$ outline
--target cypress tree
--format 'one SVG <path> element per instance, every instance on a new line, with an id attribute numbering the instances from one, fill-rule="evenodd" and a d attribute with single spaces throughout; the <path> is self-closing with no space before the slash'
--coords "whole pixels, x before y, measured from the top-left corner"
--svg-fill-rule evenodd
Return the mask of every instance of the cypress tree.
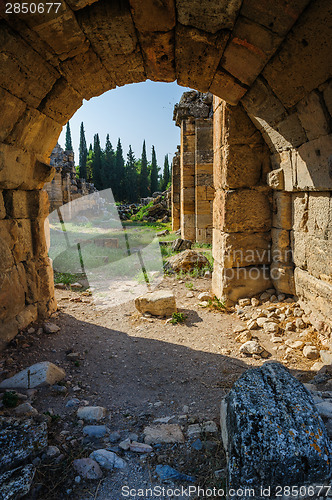
<path id="1" fill-rule="evenodd" d="M 87 181 L 91 183 L 94 182 L 93 175 L 94 156 L 94 152 L 93 151 L 92 146 L 90 143 L 89 151 L 87 157 L 86 167 L 87 173 Z"/>
<path id="2" fill-rule="evenodd" d="M 79 155 L 79 178 L 86 179 L 87 177 L 87 171 L 86 167 L 88 152 L 86 143 L 84 127 L 83 122 L 81 122 L 80 133 Z"/>
<path id="3" fill-rule="evenodd" d="M 115 154 L 111 143 L 109 138 L 109 134 L 107 134 L 106 139 L 105 148 L 103 158 L 103 166 L 102 171 L 104 182 L 104 188 L 114 188 L 115 182 Z"/>
<path id="4" fill-rule="evenodd" d="M 101 190 L 103 189 L 102 168 L 102 154 L 100 145 L 99 134 L 95 134 L 94 137 L 94 147 L 93 149 L 94 153 L 93 172 L 93 176 L 94 182 L 96 189 Z"/>
<path id="5" fill-rule="evenodd" d="M 141 160 L 141 167 L 139 183 L 140 193 L 140 197 L 147 197 L 149 193 L 149 188 L 148 190 L 149 185 L 148 178 L 148 166 L 146 153 L 146 149 L 145 140 L 144 140 L 143 144 Z"/>
<path id="6" fill-rule="evenodd" d="M 116 175 L 115 179 L 114 192 L 115 190 L 114 196 L 116 196 L 116 201 L 122 201 L 124 197 L 125 183 L 125 178 L 124 180 L 125 174 L 123 152 L 121 142 L 119 137 L 116 150 L 115 159 L 115 175 Z"/>
<path id="7" fill-rule="evenodd" d="M 152 158 L 151 165 L 150 184 L 150 191 L 151 195 L 158 190 L 158 170 L 156 155 L 154 146 L 152 146 Z"/>
<path id="8" fill-rule="evenodd" d="M 167 185 L 169 184 L 170 180 L 170 170 L 169 166 L 168 155 L 165 155 L 164 164 L 163 175 L 161 185 L 161 190 L 164 191 L 167 189 Z"/>
<path id="9" fill-rule="evenodd" d="M 125 195 L 127 200 L 131 202 L 136 202 L 138 198 L 137 172 L 136 165 L 136 161 L 130 144 L 129 151 L 127 155 L 126 172 L 125 178 L 126 184 L 126 191 Z"/>
<path id="10" fill-rule="evenodd" d="M 65 150 L 73 151 L 73 149 L 71 135 L 70 126 L 68 121 L 66 128 L 65 146 Z"/>

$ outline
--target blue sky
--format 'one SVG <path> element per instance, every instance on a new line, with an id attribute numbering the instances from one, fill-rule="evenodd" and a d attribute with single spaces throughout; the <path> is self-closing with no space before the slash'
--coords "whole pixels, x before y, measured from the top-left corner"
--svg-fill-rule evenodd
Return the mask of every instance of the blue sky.
<path id="1" fill-rule="evenodd" d="M 151 149 L 153 144 L 156 149 L 158 165 L 162 168 L 165 156 L 168 152 L 170 163 L 180 139 L 180 128 L 176 126 L 172 119 L 174 106 L 180 99 L 183 92 L 190 89 L 179 86 L 175 83 L 159 83 L 149 81 L 141 83 L 128 85 L 114 89 L 102 95 L 83 102 L 82 106 L 70 120 L 70 125 L 75 156 L 75 163 L 78 164 L 78 154 L 80 125 L 83 120 L 86 136 L 87 146 L 93 142 L 93 134 L 99 133 L 102 147 L 104 147 L 107 133 L 111 134 L 110 139 L 115 150 L 118 138 L 121 138 L 125 160 L 130 143 L 137 159 L 141 156 L 143 139 L 146 141 L 148 160 L 151 160 Z M 65 140 L 65 126 L 59 138 L 60 145 L 64 148 Z"/>

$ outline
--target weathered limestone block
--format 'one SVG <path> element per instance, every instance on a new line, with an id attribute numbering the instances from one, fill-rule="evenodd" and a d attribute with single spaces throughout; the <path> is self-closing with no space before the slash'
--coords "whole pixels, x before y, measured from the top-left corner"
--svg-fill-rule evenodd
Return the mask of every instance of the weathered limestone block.
<path id="1" fill-rule="evenodd" d="M 209 262 L 207 258 L 200 252 L 193 250 L 187 249 L 167 259 L 167 269 L 171 270 L 175 272 L 184 271 L 189 271 L 195 268 L 199 268 L 200 269 L 204 267 L 209 267 Z"/>
<path id="2" fill-rule="evenodd" d="M 61 125 L 65 125 L 71 117 L 82 105 L 83 97 L 67 82 L 65 78 L 60 78 L 55 83 L 52 89 L 43 101 L 39 107 L 40 111 L 53 120 Z"/>
<path id="3" fill-rule="evenodd" d="M 272 189 L 277 190 L 284 190 L 284 170 L 281 168 L 273 170 L 267 174 L 267 183 Z"/>
<path id="4" fill-rule="evenodd" d="M 272 219 L 272 223 L 273 227 L 284 229 L 292 229 L 292 196 L 290 193 L 282 192 L 273 192 L 273 202 Z"/>
<path id="5" fill-rule="evenodd" d="M 44 183 L 50 181 L 53 177 L 55 171 L 54 168 L 47 164 L 38 160 L 35 155 L 26 152 L 13 146 L 5 144 L 0 144 L 0 187 L 7 189 L 17 189 L 17 188 L 25 190 L 40 189 Z"/>
<path id="6" fill-rule="evenodd" d="M 0 141 L 4 141 L 11 131 L 15 124 L 26 109 L 26 104 L 21 100 L 17 98 L 12 94 L 0 88 Z"/>
<path id="7" fill-rule="evenodd" d="M 47 431 L 47 426 L 46 422 L 38 424 L 31 419 L 24 420 L 0 416 L 0 444 L 1 454 L 0 461 L 1 471 L 11 469 L 17 466 L 25 460 L 29 458 L 34 458 L 36 454 L 40 453 L 48 444 Z"/>
<path id="8" fill-rule="evenodd" d="M 286 264 L 291 264 L 293 260 L 290 239 L 290 231 L 283 229 L 271 228 L 272 247 L 271 245 L 272 260 L 275 261 Z"/>
<path id="9" fill-rule="evenodd" d="M 330 174 L 330 168 L 329 159 L 331 155 L 332 147 L 332 135 L 328 135 L 308 142 L 304 144 L 298 149 L 296 166 L 297 178 L 297 187 L 302 190 L 310 190 L 323 191 L 328 189 L 332 189 L 332 178 Z"/>
<path id="10" fill-rule="evenodd" d="M 161 81 L 170 82 L 176 80 L 175 65 L 175 35 L 174 30 L 163 33 L 157 32 L 143 33 L 139 34 L 139 38 L 146 72 L 146 77 L 153 81 Z"/>
<path id="11" fill-rule="evenodd" d="M 27 109 L 16 124 L 6 140 L 10 144 L 21 147 L 24 149 L 37 154 L 44 155 L 45 159 L 49 157 L 55 145 L 57 137 L 59 136 L 62 129 L 62 125 L 55 121 L 39 111 L 34 109 Z"/>
<path id="12" fill-rule="evenodd" d="M 47 192 L 42 190 L 25 191 L 21 190 L 9 190 L 4 192 L 5 196 L 4 195 L 7 216 L 14 219 L 34 219 L 42 217 L 47 217 L 49 213 L 49 204 Z"/>
<path id="13" fill-rule="evenodd" d="M 165 32 L 174 28 L 176 20 L 175 4 L 173 0 L 163 0 L 163 2 L 157 2 L 154 0 L 146 0 L 143 5 L 140 0 L 131 0 L 129 1 L 136 28 L 141 32 L 146 32 L 150 31 L 155 32 Z"/>
<path id="14" fill-rule="evenodd" d="M 115 85 L 109 73 L 103 65 L 101 61 L 94 51 L 90 47 L 88 50 L 72 58 L 66 60 L 61 63 L 60 70 L 73 89 L 86 99 L 99 95 L 115 87 Z"/>
<path id="15" fill-rule="evenodd" d="M 232 36 L 225 50 L 223 57 L 223 67 L 231 74 L 244 84 L 251 85 L 254 81 L 282 41 L 282 38 L 261 25 L 243 17 L 239 16 L 232 32 Z"/>
<path id="16" fill-rule="evenodd" d="M 8 270 L 14 266 L 14 261 L 11 250 L 10 249 L 6 241 L 5 241 L 0 238 L 0 273 L 4 272 Z"/>
<path id="17" fill-rule="evenodd" d="M 296 267 L 294 273 L 296 293 L 303 302 L 308 304 L 315 313 L 320 313 L 325 318 L 326 322 L 332 326 L 331 317 L 332 319 L 332 284 L 328 283 L 327 282 L 316 278 L 306 271 Z"/>
<path id="18" fill-rule="evenodd" d="M 278 99 L 269 86 L 263 79 L 257 78 L 252 86 L 241 101 L 250 118 L 256 126 L 259 126 L 259 120 L 269 124 L 272 126 L 282 120 L 282 118 L 286 116 L 286 110 L 282 102 Z"/>
<path id="19" fill-rule="evenodd" d="M 3 197 L 2 190 L 0 190 L 0 219 L 4 219 L 6 215 L 5 207 Z"/>
<path id="20" fill-rule="evenodd" d="M 269 164 L 269 159 L 264 144 L 259 144 L 251 146 L 246 144 L 236 145 L 230 145 L 228 144 L 222 148 L 221 155 L 222 163 L 221 182 L 222 188 L 231 189 L 256 186 L 255 185 L 260 182 L 262 170 L 266 171 Z M 218 164 L 214 167 L 218 169 Z"/>
<path id="21" fill-rule="evenodd" d="M 241 105 L 237 106 L 230 106 L 223 101 L 220 110 L 221 119 L 220 130 L 215 131 L 222 137 L 222 143 L 232 145 L 230 144 L 240 145 L 242 144 L 257 145 L 262 143 L 262 139 L 260 133 L 250 119 L 248 115 L 244 110 Z M 215 118 L 218 113 L 216 111 L 214 117 Z"/>
<path id="22" fill-rule="evenodd" d="M 260 191 L 245 189 L 230 191 L 221 191 L 217 192 L 214 201 L 214 227 L 225 232 L 245 232 L 247 231 L 264 232 L 270 229 L 271 225 L 271 211 L 269 199 L 267 195 Z"/>
<path id="23" fill-rule="evenodd" d="M 330 5 L 329 0 L 321 0 L 317 3 L 312 4 L 304 11 L 299 22 L 293 27 L 292 32 L 276 57 L 264 68 L 263 75 L 278 98 L 288 107 L 293 106 L 308 93 L 330 77 L 329 64 L 325 64 L 330 58 L 330 49 L 329 42 L 331 38 Z M 303 40 L 306 42 L 304 47 Z"/>
<path id="24" fill-rule="evenodd" d="M 176 75 L 178 83 L 183 86 L 187 86 L 193 88 L 199 88 L 201 92 L 208 92 L 220 60 L 220 55 L 222 54 L 228 38 L 228 34 L 224 32 L 213 34 L 190 27 L 184 26 L 179 23 L 176 27 L 175 52 L 176 64 Z"/>
<path id="25" fill-rule="evenodd" d="M 281 262 L 277 261 L 273 261 L 270 267 L 270 272 L 272 281 L 274 286 L 279 293 L 291 294 L 295 294 L 294 273 L 294 269 L 293 265 L 285 264 Z"/>
<path id="26" fill-rule="evenodd" d="M 228 73 L 219 65 L 214 76 L 211 84 L 208 90 L 215 95 L 223 99 L 227 99 L 227 102 L 232 105 L 236 106 L 247 91 L 247 87 L 238 82 L 233 76 Z"/>
<path id="27" fill-rule="evenodd" d="M 324 191 L 326 192 L 309 193 L 307 226 L 308 232 L 322 238 L 326 238 L 327 233 L 332 231 L 332 195 L 331 191 Z"/>
<path id="28" fill-rule="evenodd" d="M 2 69 L 0 77 L 0 86 L 8 91 L 15 96 L 21 99 L 30 106 L 37 107 L 45 96 L 51 89 L 58 75 L 57 71 L 48 63 L 20 37 L 10 29 L 3 19 L 0 26 L 0 65 Z"/>
<path id="29" fill-rule="evenodd" d="M 112 79 L 116 85 L 122 85 L 146 80 L 142 55 L 140 51 L 135 28 L 130 12 L 129 5 L 124 3 L 97 2 L 91 6 L 77 12 L 76 17 L 81 27 L 91 43 L 92 48 L 100 58 L 110 74 Z"/>
<path id="30" fill-rule="evenodd" d="M 171 316 L 173 312 L 176 312 L 176 306 L 175 297 L 173 292 L 169 290 L 158 290 L 160 291 L 149 292 L 142 296 L 135 298 L 135 304 L 136 308 L 143 314 L 145 313 L 149 313 L 153 315 L 167 316 Z"/>
<path id="31" fill-rule="evenodd" d="M 309 193 L 294 193 L 292 196 L 292 208 L 293 212 L 292 221 L 292 226 L 293 230 L 298 231 L 302 231 L 306 232 L 308 231 L 307 227 L 308 215 Z"/>
<path id="32" fill-rule="evenodd" d="M 221 266 L 227 268 L 269 264 L 271 259 L 271 237 L 270 233 L 224 233 L 214 228 L 213 233 L 213 245 L 212 249 L 213 257 Z"/>
<path id="33" fill-rule="evenodd" d="M 232 28 L 241 5 L 240 0 L 222 1 L 210 3 L 208 9 L 204 3 L 198 0 L 177 0 L 176 4 L 177 10 L 177 15 L 179 23 L 197 28 L 208 32 L 215 33 L 220 30 Z"/>
<path id="34" fill-rule="evenodd" d="M 4 389 L 19 388 L 27 389 L 51 385 L 53 385 L 64 379 L 65 375 L 65 371 L 49 361 L 44 361 L 32 365 L 0 383 L 0 388 Z"/>
<path id="35" fill-rule="evenodd" d="M 13 267 L 8 270 L 0 273 L 0 321 L 8 320 L 13 318 L 23 310 L 25 305 L 25 284 L 20 281 L 20 272 L 17 267 Z"/>
<path id="36" fill-rule="evenodd" d="M 265 498 L 260 492 L 260 487 L 270 487 L 274 493 L 276 486 L 295 486 L 318 484 L 328 484 L 331 474 L 331 460 L 332 448 L 323 422 L 315 406 L 311 395 L 303 385 L 296 379 L 280 363 L 266 363 L 262 367 L 248 370 L 236 381 L 233 387 L 221 404 L 221 420 L 222 436 L 228 462 L 227 467 L 227 488 L 253 488 L 257 499 Z"/>
<path id="37" fill-rule="evenodd" d="M 0 489 L 2 498 L 10 499 L 13 498 L 20 498 L 25 496 L 29 491 L 31 487 L 35 472 L 35 467 L 33 464 L 29 464 L 22 467 L 17 468 L 6 472 L 0 475 Z"/>
<path id="38" fill-rule="evenodd" d="M 315 90 L 297 104 L 298 116 L 309 140 L 317 139 L 322 136 L 328 135 L 331 131 L 329 121 L 329 117 L 324 105 L 323 97 Z"/>
<path id="39" fill-rule="evenodd" d="M 299 267 L 307 271 L 312 275 L 317 278 L 332 282 L 332 237 L 329 239 L 325 239 L 317 237 L 312 234 L 298 231 L 292 231 L 292 241 L 293 257 L 295 266 Z"/>
<path id="40" fill-rule="evenodd" d="M 269 266 L 239 267 L 228 269 L 224 268 L 217 262 L 215 262 L 212 278 L 212 291 L 219 299 L 224 300 L 229 304 L 237 302 L 239 298 L 251 297 L 264 291 L 272 286 L 272 282 L 270 278 Z"/>

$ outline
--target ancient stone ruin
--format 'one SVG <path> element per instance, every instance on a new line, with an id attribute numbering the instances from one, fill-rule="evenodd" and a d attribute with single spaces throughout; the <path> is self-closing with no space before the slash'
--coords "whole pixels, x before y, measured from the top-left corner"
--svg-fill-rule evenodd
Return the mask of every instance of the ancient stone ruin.
<path id="1" fill-rule="evenodd" d="M 30 322 L 55 311 L 52 269 L 47 254 L 43 222 L 49 211 L 47 193 L 41 188 L 54 177 L 55 171 L 48 159 L 56 143 L 62 127 L 84 101 L 118 86 L 148 79 L 167 82 L 176 80 L 181 85 L 213 94 L 213 120 L 211 116 L 211 96 L 189 94 L 177 108 L 176 119 L 181 128 L 181 148 L 174 165 L 179 161 L 180 187 L 175 185 L 176 167 L 174 171 L 174 227 L 179 224 L 184 237 L 204 241 L 212 241 L 215 260 L 213 292 L 231 301 L 259 292 L 273 283 L 278 291 L 297 294 L 316 319 L 329 323 L 332 315 L 331 254 L 331 120 L 332 106 L 331 61 L 331 6 L 329 0 L 301 0 L 290 8 L 282 3 L 266 4 L 249 0 L 228 2 L 148 1 L 111 2 L 88 0 L 70 0 L 43 16 L 6 14 L 1 6 L 0 47 L 0 89 L 1 101 L 0 134 L 0 338 L 5 343 Z M 213 161 L 210 153 L 213 136 Z"/>

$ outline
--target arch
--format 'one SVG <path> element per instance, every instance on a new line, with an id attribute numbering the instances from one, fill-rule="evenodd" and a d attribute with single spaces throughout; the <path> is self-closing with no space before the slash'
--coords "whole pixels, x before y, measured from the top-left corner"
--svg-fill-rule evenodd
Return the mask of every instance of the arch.
<path id="1" fill-rule="evenodd" d="M 256 0 L 148 0 L 143 3 L 139 0 L 68 0 L 61 3 L 59 10 L 41 14 L 6 13 L 4 4 L 0 8 L 0 228 L 1 241 L 0 326 L 2 338 L 8 339 L 21 327 L 38 316 L 46 315 L 54 309 L 52 278 L 41 228 L 47 202 L 40 187 L 54 175 L 47 161 L 62 127 L 84 101 L 120 85 L 147 80 L 173 81 L 203 92 L 209 91 L 235 107 L 239 102 L 262 133 L 271 149 L 275 170 L 282 169 L 289 193 L 314 191 L 330 193 L 332 181 L 326 164 L 331 153 L 331 41 L 332 37 L 331 6 L 329 0 L 277 0 L 267 3 Z M 317 116 L 318 124 L 313 125 L 312 112 Z M 18 251 L 17 238 L 25 242 Z M 291 194 L 296 207 L 301 202 Z"/>

